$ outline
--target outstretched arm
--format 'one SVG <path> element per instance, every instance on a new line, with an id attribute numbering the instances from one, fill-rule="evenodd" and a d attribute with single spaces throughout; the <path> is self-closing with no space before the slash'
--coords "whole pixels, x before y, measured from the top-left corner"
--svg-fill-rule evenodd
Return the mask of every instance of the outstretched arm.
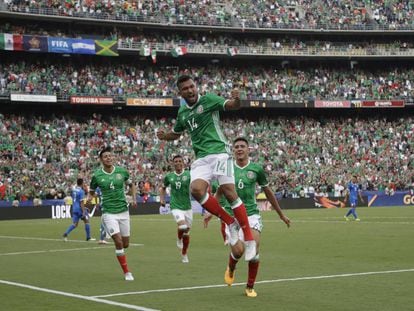
<path id="1" fill-rule="evenodd" d="M 236 110 L 240 108 L 241 107 L 240 94 L 239 90 L 236 88 L 231 91 L 231 97 L 226 101 L 225 105 L 225 109 L 228 110 Z"/>
<path id="2" fill-rule="evenodd" d="M 178 139 L 181 136 L 179 135 L 181 134 L 177 133 L 171 131 L 167 132 L 166 133 L 164 129 L 159 129 L 157 132 L 157 137 L 161 140 L 165 140 L 169 141 Z"/>
<path id="3" fill-rule="evenodd" d="M 130 186 L 130 190 L 132 198 L 132 203 L 131 203 L 133 208 L 136 208 L 137 206 L 137 196 L 136 187 L 134 182 L 132 182 Z"/>
<path id="4" fill-rule="evenodd" d="M 165 206 L 166 202 L 165 201 L 166 188 L 164 186 L 160 186 L 162 187 L 159 187 L 160 200 L 160 204 L 161 206 Z"/>
<path id="5" fill-rule="evenodd" d="M 280 207 L 276 197 L 275 196 L 273 192 L 268 185 L 267 187 L 263 187 L 263 190 L 266 196 L 266 197 L 275 211 L 277 212 L 281 220 L 289 227 L 290 227 L 290 219 L 284 215 L 284 214 Z"/>

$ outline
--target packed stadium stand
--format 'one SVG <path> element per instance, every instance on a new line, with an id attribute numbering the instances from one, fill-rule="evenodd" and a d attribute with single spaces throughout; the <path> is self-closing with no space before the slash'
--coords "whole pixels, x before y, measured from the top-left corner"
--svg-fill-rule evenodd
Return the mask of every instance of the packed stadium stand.
<path id="1" fill-rule="evenodd" d="M 242 92 L 242 111 L 225 113 L 224 128 L 229 140 L 243 135 L 251 141 L 253 158 L 264 164 L 274 189 L 290 197 L 300 196 L 301 191 L 321 187 L 323 191 L 331 192 L 335 183 L 348 181 L 351 175 L 358 175 L 366 190 L 384 190 L 391 182 L 401 191 L 414 185 L 414 39 L 414 8 L 411 1 L 351 0 L 343 1 L 323 0 L 233 1 L 195 0 L 137 1 L 5 0 L 0 7 L 0 200 L 24 200 L 36 198 L 63 198 L 78 176 L 88 176 L 96 166 L 98 150 L 106 144 L 112 145 L 120 163 L 131 171 L 136 181 L 151 186 L 145 190 L 154 196 L 174 154 L 181 153 L 189 164 L 193 157 L 188 135 L 173 143 L 160 142 L 156 137 L 157 128 L 172 126 L 177 109 L 183 103 L 178 99 L 175 83 L 180 74 L 193 75 L 202 93 L 211 92 L 227 97 L 233 87 L 239 87 Z"/>

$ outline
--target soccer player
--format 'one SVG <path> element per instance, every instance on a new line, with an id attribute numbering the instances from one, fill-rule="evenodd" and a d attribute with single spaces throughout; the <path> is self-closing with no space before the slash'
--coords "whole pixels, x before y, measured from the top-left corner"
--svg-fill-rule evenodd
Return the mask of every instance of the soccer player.
<path id="1" fill-rule="evenodd" d="M 86 241 L 92 241 L 96 240 L 92 238 L 91 239 L 89 218 L 88 211 L 84 204 L 85 193 L 84 186 L 84 181 L 81 177 L 77 179 L 77 184 L 72 190 L 71 196 L 72 198 L 72 223 L 64 233 L 63 236 L 64 241 L 67 241 L 67 238 L 71 231 L 73 231 L 78 225 L 80 219 L 85 223 Z"/>
<path id="2" fill-rule="evenodd" d="M 272 207 L 278 214 L 281 220 L 290 228 L 290 219 L 284 215 L 273 192 L 269 186 L 266 174 L 262 166 L 249 161 L 249 148 L 248 141 L 242 137 L 234 139 L 233 148 L 235 159 L 235 181 L 237 193 L 246 205 L 247 212 L 250 226 L 253 232 L 257 247 L 257 254 L 248 262 L 248 278 L 245 293 L 247 297 L 256 297 L 257 294 L 254 288 L 259 265 L 259 252 L 260 238 L 263 226 L 259 209 L 256 202 L 256 183 L 260 186 L 264 192 L 267 199 L 270 203 Z M 231 250 L 229 258 L 228 266 L 225 272 L 224 279 L 226 284 L 230 286 L 234 283 L 236 265 L 243 254 L 245 250 L 242 240 L 244 239 L 243 232 L 240 232 L 240 239 L 235 245 L 231 245 Z M 222 192 L 220 187 L 216 194 L 219 199 Z"/>
<path id="3" fill-rule="evenodd" d="M 94 172 L 90 185 L 90 190 L 87 202 L 91 202 L 95 194 L 95 190 L 99 187 L 102 194 L 102 222 L 106 230 L 111 236 L 115 245 L 115 254 L 124 273 L 125 280 L 130 281 L 134 280 L 133 274 L 129 271 L 126 258 L 125 249 L 129 247 L 130 229 L 130 217 L 125 194 L 125 183 L 130 187 L 133 200 L 131 204 L 133 207 L 137 207 L 136 198 L 136 191 L 134 183 L 130 179 L 130 174 L 126 169 L 113 164 L 114 158 L 112 151 L 110 147 L 105 147 L 99 154 L 102 167 Z"/>
<path id="4" fill-rule="evenodd" d="M 178 78 L 177 85 L 180 96 L 185 100 L 186 104 L 181 106 L 178 113 L 175 125 L 172 131 L 166 132 L 162 128 L 156 132 L 159 139 L 168 141 L 178 139 L 185 129 L 189 132 L 196 158 L 191 167 L 191 182 L 190 187 L 191 195 L 210 213 L 217 216 L 229 226 L 230 234 L 230 244 L 235 245 L 238 239 L 239 224 L 244 233 L 246 247 L 245 260 L 250 261 L 256 254 L 256 244 L 249 226 L 245 207 L 242 201 L 237 195 L 234 184 L 233 162 L 231 156 L 231 149 L 219 125 L 219 111 L 240 109 L 240 91 L 234 88 L 231 92 L 231 98 L 227 99 L 210 93 L 203 96 L 199 95 L 195 82 L 190 76 L 184 75 Z M 230 202 L 234 216 L 229 215 L 219 204 L 217 200 L 208 192 L 209 184 L 213 179 L 217 179 L 227 200 Z"/>
<path id="5" fill-rule="evenodd" d="M 357 215 L 356 211 L 356 207 L 358 200 L 358 195 L 362 203 L 363 202 L 364 202 L 363 198 L 361 194 L 361 188 L 357 181 L 357 176 L 353 175 L 352 180 L 348 183 L 346 196 L 344 201 L 347 202 L 348 198 L 349 198 L 350 208 L 346 215 L 344 217 L 346 221 L 349 221 L 348 215 L 349 216 L 352 214 L 355 220 L 356 221 L 360 221 L 360 220 Z"/>
<path id="6" fill-rule="evenodd" d="M 163 186 L 159 188 L 160 194 L 160 200 L 161 206 L 165 206 L 166 202 L 165 200 L 166 188 L 170 186 L 170 197 L 171 195 L 170 204 L 171 212 L 177 224 L 177 246 L 181 251 L 181 259 L 183 263 L 188 263 L 189 261 L 187 253 L 190 241 L 190 236 L 189 232 L 192 226 L 193 214 L 190 197 L 190 172 L 184 169 L 184 163 L 182 155 L 177 155 L 173 157 L 174 172 L 168 173 L 164 178 Z"/>

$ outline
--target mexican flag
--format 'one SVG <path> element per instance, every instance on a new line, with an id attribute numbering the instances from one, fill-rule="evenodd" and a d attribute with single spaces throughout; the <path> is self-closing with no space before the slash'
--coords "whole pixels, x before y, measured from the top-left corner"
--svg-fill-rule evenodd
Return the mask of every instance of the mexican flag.
<path id="1" fill-rule="evenodd" d="M 143 56 L 150 56 L 151 54 L 151 48 L 146 46 L 142 47 L 141 47 L 140 51 L 140 55 Z"/>
<path id="2" fill-rule="evenodd" d="M 23 36 L 21 35 L 17 35 L 2 33 L 0 33 L 0 50 L 7 50 L 22 51 L 23 49 Z"/>
<path id="3" fill-rule="evenodd" d="M 157 51 L 154 49 L 152 49 L 151 52 L 151 56 L 153 64 L 157 63 L 156 62 L 156 57 Z"/>
<path id="4" fill-rule="evenodd" d="M 187 48 L 185 47 L 176 47 L 171 50 L 171 54 L 173 57 L 177 57 L 187 54 Z"/>
<path id="5" fill-rule="evenodd" d="M 230 48 L 227 48 L 227 55 L 230 56 L 234 56 L 238 54 L 238 52 L 237 48 L 232 47 L 228 47 Z"/>

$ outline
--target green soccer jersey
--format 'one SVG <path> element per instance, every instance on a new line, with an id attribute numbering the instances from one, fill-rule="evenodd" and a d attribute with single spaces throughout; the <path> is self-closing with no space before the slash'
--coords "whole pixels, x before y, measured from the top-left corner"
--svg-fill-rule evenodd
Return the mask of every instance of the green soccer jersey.
<path id="1" fill-rule="evenodd" d="M 268 181 L 264 169 L 260 165 L 253 163 L 249 162 L 245 167 L 239 167 L 236 163 L 234 164 L 235 172 L 235 184 L 237 193 L 244 204 L 246 208 L 247 215 L 250 216 L 255 214 L 259 214 L 259 209 L 256 202 L 256 182 L 259 186 L 264 187 L 268 185 Z"/>
<path id="2" fill-rule="evenodd" d="M 190 134 L 193 148 L 197 159 L 213 154 L 227 153 L 231 152 L 228 142 L 221 130 L 219 123 L 219 112 L 224 111 L 224 107 L 226 100 L 222 97 L 212 94 L 207 94 L 203 96 L 199 96 L 197 103 L 192 106 L 184 105 L 180 107 L 177 117 L 177 121 L 172 132 L 180 133 L 187 129 Z"/>
<path id="3" fill-rule="evenodd" d="M 126 181 L 128 181 L 130 176 L 127 170 L 124 168 L 116 166 L 112 172 L 110 173 L 105 172 L 102 168 L 95 171 L 92 177 L 90 185 L 90 189 L 94 190 L 99 187 L 101 191 L 102 195 L 102 213 L 117 214 L 128 210 L 128 207 L 125 194 L 125 189 L 124 185 Z"/>
<path id="4" fill-rule="evenodd" d="M 187 210 L 191 210 L 190 189 L 190 173 L 188 170 L 184 170 L 181 174 L 177 174 L 176 172 L 172 172 L 167 174 L 164 179 L 164 187 L 170 186 L 171 191 L 170 194 L 171 198 L 170 199 L 170 208 L 172 209 Z"/>

